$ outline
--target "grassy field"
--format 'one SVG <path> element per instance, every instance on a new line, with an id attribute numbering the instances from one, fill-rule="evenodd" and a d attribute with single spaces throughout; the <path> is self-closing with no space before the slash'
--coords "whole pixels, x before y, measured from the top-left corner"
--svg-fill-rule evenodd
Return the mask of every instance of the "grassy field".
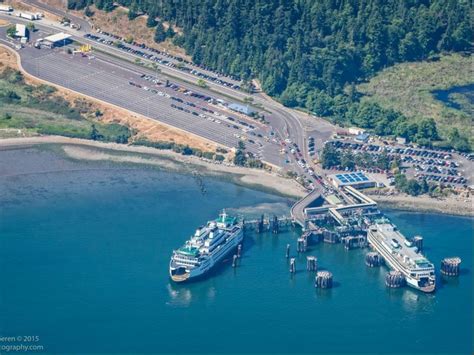
<path id="1" fill-rule="evenodd" d="M 9 137 L 13 135 L 28 136 L 39 134 L 58 135 L 89 139 L 94 138 L 98 140 L 126 143 L 130 135 L 130 131 L 125 125 L 100 123 L 95 116 L 100 116 L 100 112 L 89 112 L 87 106 L 76 105 L 74 106 L 63 98 L 57 95 L 55 88 L 47 85 L 30 85 L 26 83 L 21 73 L 11 68 L 7 68 L 0 72 L 0 137 Z"/>
<path id="2" fill-rule="evenodd" d="M 390 108 L 401 112 L 410 118 L 433 117 L 436 122 L 441 135 L 445 136 L 450 129 L 455 127 L 468 138 L 472 147 L 474 147 L 474 118 L 472 114 L 472 107 L 467 99 L 466 95 L 454 94 L 451 98 L 460 104 L 460 109 L 448 107 L 434 97 L 431 91 L 448 89 L 457 86 L 462 86 L 474 83 L 474 76 L 473 57 L 455 54 L 442 56 L 436 61 L 431 61 L 399 64 L 383 71 L 367 83 L 358 85 L 357 90 L 365 95 L 362 100 L 379 103 L 383 108 Z"/>

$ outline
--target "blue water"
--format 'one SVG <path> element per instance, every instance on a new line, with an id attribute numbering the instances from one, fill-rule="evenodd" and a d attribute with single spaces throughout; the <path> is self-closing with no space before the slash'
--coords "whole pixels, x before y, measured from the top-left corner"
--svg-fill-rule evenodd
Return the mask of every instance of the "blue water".
<path id="1" fill-rule="evenodd" d="M 208 280 L 186 285 L 175 285 L 168 279 L 168 263 L 171 251 L 182 243 L 197 226 L 214 217 L 222 207 L 233 207 L 236 214 L 257 215 L 262 211 L 286 212 L 289 201 L 283 198 L 237 186 L 228 182 L 205 178 L 204 182 L 213 193 L 203 195 L 192 177 L 153 169 L 100 163 L 88 164 L 68 161 L 48 151 L 23 150 L 0 153 L 0 275 L 0 336 L 38 335 L 45 351 L 54 353 L 233 352 L 419 352 L 473 353 L 472 322 L 473 219 L 438 215 L 387 211 L 389 215 L 406 235 L 423 234 L 428 257 L 438 265 L 443 257 L 457 255 L 463 259 L 461 277 L 452 279 L 440 279 L 440 289 L 433 295 L 425 295 L 409 289 L 387 290 L 384 285 L 385 268 L 367 269 L 364 263 L 365 250 L 346 251 L 339 245 L 322 244 L 311 247 L 307 254 L 316 255 L 320 267 L 333 272 L 336 285 L 332 290 L 316 290 L 313 286 L 313 276 L 305 271 L 305 254 L 297 257 L 297 274 L 290 277 L 285 252 L 287 242 L 294 246 L 300 231 L 290 231 L 276 235 L 248 235 L 245 240 L 243 257 L 240 266 L 233 270 L 228 259 Z M 27 166 L 44 167 L 41 174 L 32 173 Z"/>
<path id="2" fill-rule="evenodd" d="M 463 107 L 456 101 L 452 98 L 451 94 L 463 94 L 470 104 L 474 104 L 474 83 L 469 85 L 461 86 L 457 86 L 444 90 L 435 90 L 432 92 L 435 98 L 443 102 L 447 106 L 459 110 Z"/>

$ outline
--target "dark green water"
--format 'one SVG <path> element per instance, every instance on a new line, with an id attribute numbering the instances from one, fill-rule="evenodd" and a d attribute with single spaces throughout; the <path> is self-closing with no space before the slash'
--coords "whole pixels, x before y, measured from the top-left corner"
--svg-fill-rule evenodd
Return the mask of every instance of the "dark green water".
<path id="1" fill-rule="evenodd" d="M 409 289 L 387 290 L 383 282 L 386 269 L 369 269 L 364 266 L 364 250 L 345 251 L 341 245 L 320 245 L 311 247 L 308 253 L 318 257 L 320 266 L 333 272 L 337 287 L 331 290 L 316 290 L 313 286 L 313 277 L 305 271 L 305 254 L 297 258 L 297 275 L 290 276 L 284 255 L 287 242 L 294 248 L 298 230 L 277 235 L 250 235 L 246 237 L 241 265 L 233 270 L 228 261 L 208 280 L 187 285 L 174 285 L 168 278 L 168 263 L 171 251 L 182 243 L 197 226 L 214 217 L 223 206 L 248 215 L 274 210 L 281 214 L 288 212 L 286 199 L 216 180 L 204 179 L 210 194 L 203 195 L 192 177 L 143 168 L 105 164 L 86 164 L 67 161 L 47 151 L 23 150 L 0 152 L 0 275 L 0 336 L 38 335 L 46 351 L 56 353 L 219 352 L 417 352 L 473 353 L 472 295 L 473 220 L 468 218 L 389 211 L 389 215 L 406 235 L 420 234 L 424 236 L 428 256 L 437 266 L 444 256 L 459 255 L 463 260 L 463 272 L 459 278 L 439 281 L 441 286 L 435 295 L 424 295 Z M 32 170 L 43 170 L 42 174 L 32 174 Z"/>

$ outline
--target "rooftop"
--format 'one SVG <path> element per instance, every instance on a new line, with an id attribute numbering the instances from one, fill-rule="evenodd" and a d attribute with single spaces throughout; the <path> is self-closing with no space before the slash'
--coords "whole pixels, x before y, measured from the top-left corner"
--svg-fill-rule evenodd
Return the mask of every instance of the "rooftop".
<path id="1" fill-rule="evenodd" d="M 71 35 L 62 32 L 44 38 L 44 40 L 50 42 L 54 43 L 67 40 L 71 38 Z"/>
<path id="2" fill-rule="evenodd" d="M 243 105 L 236 103 L 230 103 L 228 107 L 233 110 L 239 112 L 249 115 L 254 112 L 248 105 Z"/>
<path id="3" fill-rule="evenodd" d="M 349 173 L 342 173 L 329 176 L 334 180 L 340 185 L 354 185 L 372 182 L 372 180 L 367 177 L 363 172 L 353 172 Z"/>

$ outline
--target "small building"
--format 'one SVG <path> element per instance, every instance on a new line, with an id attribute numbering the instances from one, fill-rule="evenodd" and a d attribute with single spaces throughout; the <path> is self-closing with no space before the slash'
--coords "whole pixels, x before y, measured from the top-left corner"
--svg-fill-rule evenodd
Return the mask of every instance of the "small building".
<path id="1" fill-rule="evenodd" d="M 232 103 L 227 106 L 232 110 L 241 113 L 242 113 L 249 116 L 253 114 L 255 111 L 251 109 L 248 105 L 243 105 L 236 103 Z"/>
<path id="2" fill-rule="evenodd" d="M 22 38 L 24 37 L 28 37 L 28 31 L 26 27 L 26 25 L 22 24 L 16 24 L 15 27 L 16 31 L 15 36 L 18 37 Z"/>
<path id="3" fill-rule="evenodd" d="M 352 127 L 348 128 L 349 135 L 350 134 L 355 135 L 359 135 L 365 133 L 365 130 L 357 127 Z"/>
<path id="4" fill-rule="evenodd" d="M 360 133 L 362 134 L 358 134 L 355 138 L 356 141 L 363 143 L 367 143 L 370 137 L 371 136 L 367 133 Z"/>
<path id="5" fill-rule="evenodd" d="M 406 144 L 406 138 L 400 137 L 396 137 L 396 141 L 398 144 L 402 144 L 402 145 Z"/>
<path id="6" fill-rule="evenodd" d="M 375 187 L 377 182 L 367 177 L 363 172 L 353 172 L 351 173 L 345 173 L 330 175 L 329 179 L 336 188 L 340 188 L 346 186 L 350 186 L 359 189 Z"/>
<path id="7" fill-rule="evenodd" d="M 72 42 L 71 39 L 71 35 L 67 34 L 61 32 L 44 38 L 41 44 L 45 47 L 50 48 L 59 47 L 63 46 Z"/>

